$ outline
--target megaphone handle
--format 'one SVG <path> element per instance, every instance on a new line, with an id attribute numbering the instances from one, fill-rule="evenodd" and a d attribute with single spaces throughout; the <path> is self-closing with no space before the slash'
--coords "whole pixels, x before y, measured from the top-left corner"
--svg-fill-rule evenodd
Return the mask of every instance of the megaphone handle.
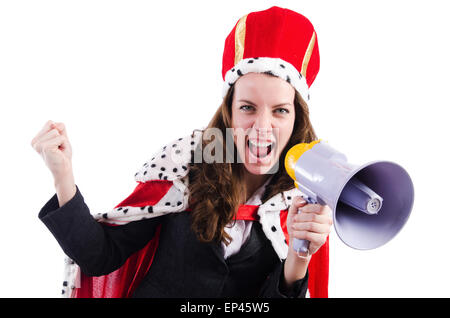
<path id="1" fill-rule="evenodd" d="M 306 240 L 302 240 L 300 239 L 294 238 L 293 245 L 293 247 L 299 257 L 308 257 L 309 255 L 309 246 L 310 242 Z M 313 199 L 309 197 L 301 196 L 310 204 L 316 204 L 317 202 Z M 298 213 L 301 213 L 301 209 L 298 209 Z"/>

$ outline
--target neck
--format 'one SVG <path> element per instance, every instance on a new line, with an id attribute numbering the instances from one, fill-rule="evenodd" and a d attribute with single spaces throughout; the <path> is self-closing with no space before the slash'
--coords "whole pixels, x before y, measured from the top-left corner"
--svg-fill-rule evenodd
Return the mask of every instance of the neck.
<path id="1" fill-rule="evenodd" d="M 243 179 L 246 192 L 245 191 L 246 195 L 244 203 L 253 195 L 256 190 L 260 187 L 269 179 L 270 175 L 271 174 L 265 174 L 257 175 L 249 173 L 244 167 L 244 170 Z"/>

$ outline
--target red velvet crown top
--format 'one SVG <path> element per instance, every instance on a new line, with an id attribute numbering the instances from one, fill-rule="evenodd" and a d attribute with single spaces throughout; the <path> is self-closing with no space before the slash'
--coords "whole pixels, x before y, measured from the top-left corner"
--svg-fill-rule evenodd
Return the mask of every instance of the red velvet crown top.
<path id="1" fill-rule="evenodd" d="M 243 59 L 254 57 L 266 57 L 279 58 L 293 65 L 305 79 L 309 88 L 312 84 L 319 70 L 320 60 L 316 33 L 312 24 L 306 17 L 294 11 L 274 6 L 266 10 L 250 13 L 241 18 L 236 24 L 226 39 L 224 49 L 222 75 L 225 81 L 225 74 L 236 64 Z"/>

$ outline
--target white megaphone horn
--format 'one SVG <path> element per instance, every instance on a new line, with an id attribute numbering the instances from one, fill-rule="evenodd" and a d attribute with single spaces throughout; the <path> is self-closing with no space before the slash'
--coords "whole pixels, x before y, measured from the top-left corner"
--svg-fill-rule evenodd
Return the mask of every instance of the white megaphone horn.
<path id="1" fill-rule="evenodd" d="M 332 209 L 334 226 L 338 237 L 347 245 L 353 248 L 361 250 L 374 249 L 390 241 L 402 228 L 406 222 L 412 210 L 414 195 L 413 184 L 409 175 L 402 167 L 395 163 L 388 161 L 375 161 L 359 166 L 348 163 L 346 156 L 319 140 L 309 143 L 301 143 L 294 146 L 287 152 L 285 159 L 285 168 L 299 190 L 305 194 L 308 202 L 328 205 Z M 304 240 L 294 239 L 293 246 L 299 255 L 308 254 L 309 242 Z"/>

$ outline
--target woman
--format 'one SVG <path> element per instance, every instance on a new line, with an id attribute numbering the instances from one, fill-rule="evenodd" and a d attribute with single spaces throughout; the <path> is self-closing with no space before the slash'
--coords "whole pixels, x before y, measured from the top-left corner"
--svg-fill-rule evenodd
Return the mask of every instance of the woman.
<path id="1" fill-rule="evenodd" d="M 281 164 L 288 150 L 297 143 L 313 141 L 316 137 L 309 121 L 307 108 L 308 88 L 313 82 L 319 67 L 316 35 L 310 22 L 303 16 L 290 10 L 273 7 L 267 10 L 250 13 L 239 20 L 226 40 L 223 60 L 224 100 L 207 128 L 167 145 L 141 168 L 135 175 L 138 185 L 133 193 L 108 213 L 100 213 L 92 217 L 74 180 L 71 165 L 71 147 L 63 124 L 49 121 L 31 142 L 35 150 L 42 155 L 55 180 L 56 195 L 41 209 L 39 216 L 56 238 L 69 258 L 68 276 L 72 282 L 76 274 L 74 265 L 81 267 L 82 279 L 77 284 L 93 286 L 89 276 L 120 277 L 121 292 L 108 296 L 157 297 L 218 297 L 231 296 L 304 297 L 308 287 L 308 267 L 314 254 L 324 245 L 323 258 L 327 262 L 327 239 L 332 223 L 328 207 L 306 203 Z M 310 240 L 309 254 L 299 257 L 292 247 L 293 238 Z M 66 280 L 63 291 L 79 297 L 87 296 Z M 318 273 L 329 265 L 316 262 L 314 272 L 327 277 L 327 272 Z M 112 283 L 109 279 L 103 279 L 103 287 Z"/>

